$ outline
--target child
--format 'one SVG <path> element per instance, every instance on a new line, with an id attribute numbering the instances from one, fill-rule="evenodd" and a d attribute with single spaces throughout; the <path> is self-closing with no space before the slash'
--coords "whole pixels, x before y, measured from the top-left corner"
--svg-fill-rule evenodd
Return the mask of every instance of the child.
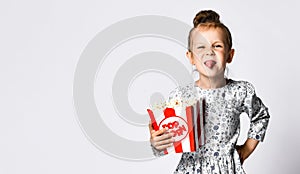
<path id="1" fill-rule="evenodd" d="M 226 64 L 232 61 L 234 53 L 234 49 L 232 49 L 232 38 L 229 30 L 224 24 L 220 22 L 218 14 L 211 10 L 205 10 L 198 13 L 194 19 L 194 27 L 189 34 L 188 50 L 186 54 L 191 64 L 195 65 L 200 77 L 196 82 L 183 87 L 178 87 L 170 93 L 169 101 L 178 97 L 182 100 L 186 100 L 192 97 L 200 97 L 205 98 L 206 105 L 205 108 L 205 132 L 206 140 L 204 145 L 196 152 L 187 152 L 183 153 L 180 161 L 174 173 L 178 173 L 227 174 L 243 174 L 245 173 L 242 167 L 243 163 L 255 149 L 259 141 L 263 141 L 270 116 L 267 109 L 262 102 L 256 95 L 253 87 L 249 82 L 243 81 L 236 81 L 231 79 L 227 79 L 224 75 Z M 150 140 L 153 151 L 156 156 L 161 156 L 166 148 L 172 146 L 174 141 L 171 133 L 168 133 L 167 129 L 162 129 L 157 131 L 153 130 L 152 126 L 150 123 L 149 126 L 151 136 Z M 240 120 L 239 115 L 244 112 L 247 113 L 250 119 L 250 128 L 248 134 L 248 138 L 244 144 L 240 146 L 236 145 L 239 136 L 240 128 Z"/>

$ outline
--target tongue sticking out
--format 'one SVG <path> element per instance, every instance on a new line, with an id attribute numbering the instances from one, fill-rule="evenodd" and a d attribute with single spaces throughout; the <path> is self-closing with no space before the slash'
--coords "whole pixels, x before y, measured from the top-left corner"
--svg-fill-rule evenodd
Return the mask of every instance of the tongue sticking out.
<path id="1" fill-rule="evenodd" d="M 212 68 L 216 63 L 216 62 L 212 60 L 209 60 L 204 63 L 208 68 Z"/>

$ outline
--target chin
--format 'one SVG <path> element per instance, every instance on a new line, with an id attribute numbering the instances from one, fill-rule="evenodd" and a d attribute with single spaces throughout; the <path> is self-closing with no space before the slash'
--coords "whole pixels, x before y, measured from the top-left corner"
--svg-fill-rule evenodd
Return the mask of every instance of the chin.
<path id="1" fill-rule="evenodd" d="M 203 75 L 208 78 L 213 78 L 224 77 L 224 73 L 212 73 L 208 74 L 206 73 Z M 200 75 L 201 75 L 201 74 L 200 73 Z"/>

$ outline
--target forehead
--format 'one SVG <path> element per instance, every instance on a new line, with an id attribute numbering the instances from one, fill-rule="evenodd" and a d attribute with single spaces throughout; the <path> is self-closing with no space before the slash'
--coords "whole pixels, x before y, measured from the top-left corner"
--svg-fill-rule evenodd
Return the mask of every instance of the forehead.
<path id="1" fill-rule="evenodd" d="M 218 41 L 221 42 L 225 42 L 225 38 L 224 33 L 222 29 L 218 27 L 210 27 L 204 26 L 200 26 L 196 28 L 195 28 L 192 33 L 191 38 L 193 41 L 194 42 L 214 42 Z"/>

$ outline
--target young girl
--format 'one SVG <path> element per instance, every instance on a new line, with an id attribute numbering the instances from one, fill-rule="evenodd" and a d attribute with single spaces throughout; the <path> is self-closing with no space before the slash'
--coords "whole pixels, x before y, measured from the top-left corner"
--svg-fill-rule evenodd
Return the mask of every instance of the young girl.
<path id="1" fill-rule="evenodd" d="M 224 75 L 227 63 L 232 61 L 234 54 L 234 49 L 232 49 L 232 39 L 229 29 L 219 20 L 219 16 L 216 12 L 209 10 L 205 10 L 198 13 L 194 19 L 194 27 L 189 34 L 188 50 L 186 54 L 191 64 L 194 65 L 199 73 L 199 79 L 195 82 L 183 87 L 178 87 L 170 93 L 169 101 L 175 98 L 179 98 L 183 101 L 193 98 L 205 97 L 205 127 L 204 125 L 206 139 L 205 143 L 197 152 L 187 152 L 183 153 L 180 161 L 174 173 L 178 173 L 227 174 L 243 174 L 245 173 L 242 167 L 243 163 L 254 150 L 259 142 L 263 141 L 270 116 L 266 107 L 258 97 L 256 96 L 253 85 L 245 81 L 236 81 L 231 79 L 227 79 Z M 151 138 L 150 140 L 154 155 L 159 156 L 164 155 L 163 151 L 167 148 L 173 145 L 174 140 L 171 134 L 165 128 L 157 131 L 153 130 L 152 125 L 149 124 Z M 250 128 L 248 134 L 248 138 L 244 144 L 240 146 L 236 145 L 239 136 L 240 128 L 240 114 L 244 112 L 247 113 L 250 119 Z"/>

